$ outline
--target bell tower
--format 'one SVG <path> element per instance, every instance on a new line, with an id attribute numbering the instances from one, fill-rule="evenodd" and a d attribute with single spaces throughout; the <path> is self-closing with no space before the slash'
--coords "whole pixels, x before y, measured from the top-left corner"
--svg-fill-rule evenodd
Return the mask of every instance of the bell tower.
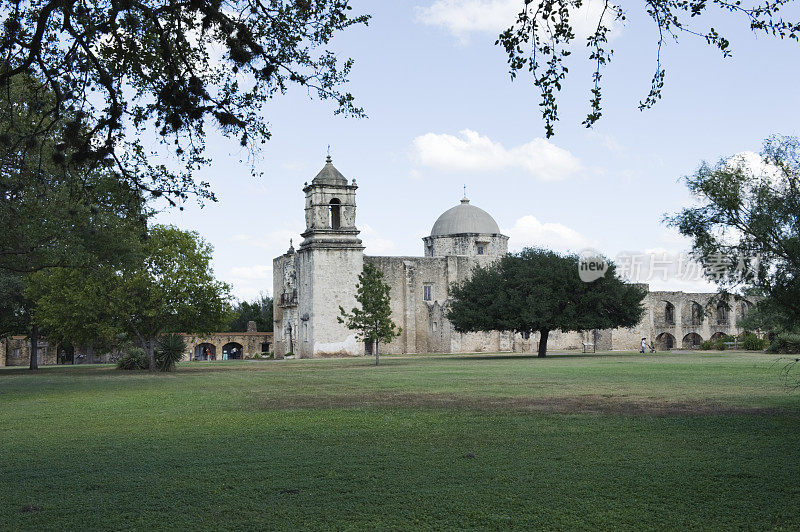
<path id="1" fill-rule="evenodd" d="M 306 196 L 305 212 L 306 230 L 301 235 L 304 239 L 300 246 L 300 250 L 311 248 L 344 248 L 363 249 L 355 223 L 356 206 L 355 197 L 357 186 L 354 179 L 351 184 L 333 165 L 329 154 L 324 167 L 310 183 L 303 188 Z"/>
<path id="2" fill-rule="evenodd" d="M 295 352 L 304 358 L 325 355 L 352 355 L 363 354 L 363 344 L 357 341 L 355 333 L 337 321 L 340 306 L 349 311 L 355 306 L 356 285 L 363 268 L 363 247 L 355 224 L 356 204 L 355 194 L 357 187 L 355 180 L 349 182 L 333 165 L 329 154 L 323 168 L 312 181 L 303 188 L 306 197 L 305 208 L 306 229 L 302 234 L 303 240 L 299 247 L 295 261 L 298 283 L 298 329 L 295 341 Z"/>

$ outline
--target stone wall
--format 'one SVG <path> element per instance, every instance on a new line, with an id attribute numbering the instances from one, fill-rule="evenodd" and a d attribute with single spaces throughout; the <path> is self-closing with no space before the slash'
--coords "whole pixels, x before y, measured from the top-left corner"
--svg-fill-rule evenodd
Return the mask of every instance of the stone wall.
<path id="1" fill-rule="evenodd" d="M 0 366 L 23 366 L 27 367 L 30 365 L 31 343 L 29 338 L 25 336 L 12 336 L 0 340 Z M 57 358 L 57 345 L 49 345 L 46 339 L 40 339 L 38 346 L 39 365 L 52 365 L 56 364 Z"/>
<path id="2" fill-rule="evenodd" d="M 425 257 L 467 256 L 474 257 L 482 256 L 487 257 L 499 257 L 507 254 L 507 247 L 508 237 L 500 234 L 463 233 L 465 234 L 441 236 L 429 236 L 423 238 L 425 253 Z M 478 256 L 478 244 L 483 247 L 483 254 Z"/>
<path id="3" fill-rule="evenodd" d="M 241 358 L 262 353 L 262 349 L 266 343 L 270 352 L 273 348 L 273 332 L 249 332 L 245 333 L 216 333 L 206 336 L 182 334 L 187 344 L 187 349 L 182 360 L 187 361 L 195 358 L 195 348 L 202 344 L 208 344 L 213 347 L 217 360 L 221 360 L 223 351 L 226 345 L 235 344 L 241 347 Z M 0 340 L 0 366 L 29 366 L 30 356 L 30 340 L 23 336 L 14 336 Z M 120 355 L 118 350 L 102 351 L 97 351 L 90 347 L 80 347 L 74 349 L 73 362 L 65 362 L 69 364 L 115 363 Z M 42 339 L 39 343 L 40 365 L 54 365 L 58 363 L 58 345 L 49 345 L 46 339 Z"/>
<path id="4" fill-rule="evenodd" d="M 692 342 L 709 340 L 713 337 L 723 335 L 739 335 L 742 331 L 736 324 L 754 303 L 756 299 L 737 300 L 730 298 L 723 302 L 714 293 L 693 293 L 656 291 L 648 293 L 644 303 L 649 312 L 644 321 L 650 328 L 641 327 L 642 336 L 655 341 L 657 348 L 666 349 L 671 339 L 674 348 L 692 348 Z M 693 305 L 703 312 L 698 321 L 692 311 Z M 667 311 L 668 303 L 672 308 L 671 317 Z"/>
<path id="5" fill-rule="evenodd" d="M 275 357 L 282 358 L 295 347 L 290 345 L 290 339 L 289 330 L 292 330 L 291 344 L 293 344 L 298 330 L 297 307 L 298 296 L 295 263 L 296 254 L 292 248 L 289 252 L 273 260 L 273 283 L 274 341 Z"/>
<path id="6" fill-rule="evenodd" d="M 348 311 L 356 306 L 355 294 L 359 276 L 363 269 L 363 251 L 359 248 L 318 248 L 313 247 L 298 251 L 295 261 L 298 287 L 297 313 L 299 329 L 295 345 L 295 353 L 303 359 L 318 356 L 351 356 L 363 354 L 363 345 L 357 340 L 355 332 L 348 329 L 345 324 L 337 322 L 340 315 L 340 306 Z"/>
<path id="7" fill-rule="evenodd" d="M 213 360 L 223 360 L 223 352 L 235 347 L 236 349 L 235 358 L 249 358 L 255 355 L 273 351 L 274 347 L 273 332 L 229 332 L 227 333 L 215 333 L 206 336 L 189 334 L 181 334 L 185 339 L 187 347 L 183 358 L 184 362 L 202 358 L 202 347 L 208 346 L 209 350 L 213 353 Z"/>
<path id="8" fill-rule="evenodd" d="M 389 257 L 365 256 L 364 261 L 377 267 L 384 275 L 384 280 L 390 287 L 390 303 L 393 321 L 402 329 L 401 335 L 390 343 L 381 347 L 381 352 L 394 354 L 407 353 L 494 352 L 525 352 L 530 350 L 532 344 L 531 339 L 523 339 L 521 334 L 497 331 L 489 332 L 463 333 L 456 332 L 446 317 L 445 303 L 449 297 L 449 290 L 452 283 L 460 283 L 469 278 L 474 267 L 485 260 L 497 260 L 489 257 Z M 427 286 L 430 299 L 425 300 Z"/>

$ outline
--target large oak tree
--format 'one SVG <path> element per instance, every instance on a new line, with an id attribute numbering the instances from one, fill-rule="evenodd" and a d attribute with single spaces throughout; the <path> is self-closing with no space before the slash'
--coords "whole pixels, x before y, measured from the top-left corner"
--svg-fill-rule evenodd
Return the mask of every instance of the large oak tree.
<path id="1" fill-rule="evenodd" d="M 33 319 L 45 327 L 53 339 L 66 340 L 77 346 L 111 342 L 119 334 L 125 335 L 146 350 L 152 372 L 156 369 L 155 350 L 162 335 L 169 332 L 208 333 L 221 330 L 230 321 L 229 286 L 215 279 L 210 264 L 212 248 L 194 232 L 182 231 L 174 227 L 155 225 L 149 232 L 143 247 L 143 260 L 138 267 L 122 269 L 102 265 L 90 270 L 62 268 L 46 270 L 33 275 L 27 293 L 35 303 Z"/>
<path id="2" fill-rule="evenodd" d="M 557 329 L 563 332 L 636 326 L 645 312 L 641 303 L 647 292 L 639 286 L 628 284 L 616 277 L 614 264 L 610 263 L 605 275 L 591 282 L 583 282 L 579 275 L 579 257 L 575 255 L 564 255 L 548 250 L 527 248 L 518 253 L 507 255 L 495 263 L 484 267 L 476 267 L 470 279 L 452 287 L 447 316 L 458 332 L 483 331 L 511 331 L 527 334 L 539 332 L 538 357 L 545 357 L 549 333 Z"/>

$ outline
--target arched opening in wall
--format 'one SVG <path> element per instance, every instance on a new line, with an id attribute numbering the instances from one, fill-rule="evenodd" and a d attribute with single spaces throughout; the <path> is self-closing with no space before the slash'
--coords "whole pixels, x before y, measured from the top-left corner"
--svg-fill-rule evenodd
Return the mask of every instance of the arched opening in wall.
<path id="1" fill-rule="evenodd" d="M 234 359 L 242 359 L 243 355 L 243 346 L 236 342 L 229 342 L 223 346 L 222 351 L 222 356 L 223 360 Z"/>
<path id="2" fill-rule="evenodd" d="M 752 305 L 749 301 L 743 300 L 742 300 L 739 305 L 739 319 L 745 318 L 749 313 Z"/>
<path id="3" fill-rule="evenodd" d="M 724 332 L 718 331 L 711 336 L 711 340 L 715 341 L 722 338 L 726 336 Z"/>
<path id="4" fill-rule="evenodd" d="M 719 302 L 717 305 L 716 311 L 717 325 L 727 325 L 729 318 L 729 311 L 728 307 L 725 302 Z"/>
<path id="5" fill-rule="evenodd" d="M 329 225 L 331 229 L 339 229 L 341 225 L 341 203 L 339 199 L 335 198 L 330 200 L 329 207 Z"/>
<path id="6" fill-rule="evenodd" d="M 71 344 L 67 343 L 65 344 L 60 344 L 57 349 L 57 364 L 74 364 L 75 349 Z"/>
<path id="7" fill-rule="evenodd" d="M 197 345 L 194 349 L 194 360 L 216 360 L 216 346 L 213 344 L 204 342 Z"/>
<path id="8" fill-rule="evenodd" d="M 655 340 L 655 346 L 657 350 L 666 350 L 671 349 L 675 347 L 676 339 L 672 334 L 664 332 L 658 335 Z"/>
<path id="9" fill-rule="evenodd" d="M 698 334 L 693 332 L 688 334 L 683 338 L 682 345 L 683 349 L 698 349 L 702 342 L 702 337 Z"/>
<path id="10" fill-rule="evenodd" d="M 698 326 L 702 324 L 703 314 L 703 310 L 700 304 L 694 301 L 693 301 L 691 305 L 691 326 Z"/>
<path id="11" fill-rule="evenodd" d="M 665 322 L 667 326 L 675 325 L 675 308 L 673 304 L 669 302 L 666 302 L 664 311 L 665 313 Z"/>

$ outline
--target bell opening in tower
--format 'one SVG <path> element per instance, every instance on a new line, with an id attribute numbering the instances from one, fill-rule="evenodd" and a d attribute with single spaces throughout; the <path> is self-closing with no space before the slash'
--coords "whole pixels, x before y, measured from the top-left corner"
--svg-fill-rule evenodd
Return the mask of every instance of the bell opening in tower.
<path id="1" fill-rule="evenodd" d="M 329 226 L 333 229 L 339 229 L 341 225 L 341 203 L 339 199 L 333 197 L 330 201 Z"/>

